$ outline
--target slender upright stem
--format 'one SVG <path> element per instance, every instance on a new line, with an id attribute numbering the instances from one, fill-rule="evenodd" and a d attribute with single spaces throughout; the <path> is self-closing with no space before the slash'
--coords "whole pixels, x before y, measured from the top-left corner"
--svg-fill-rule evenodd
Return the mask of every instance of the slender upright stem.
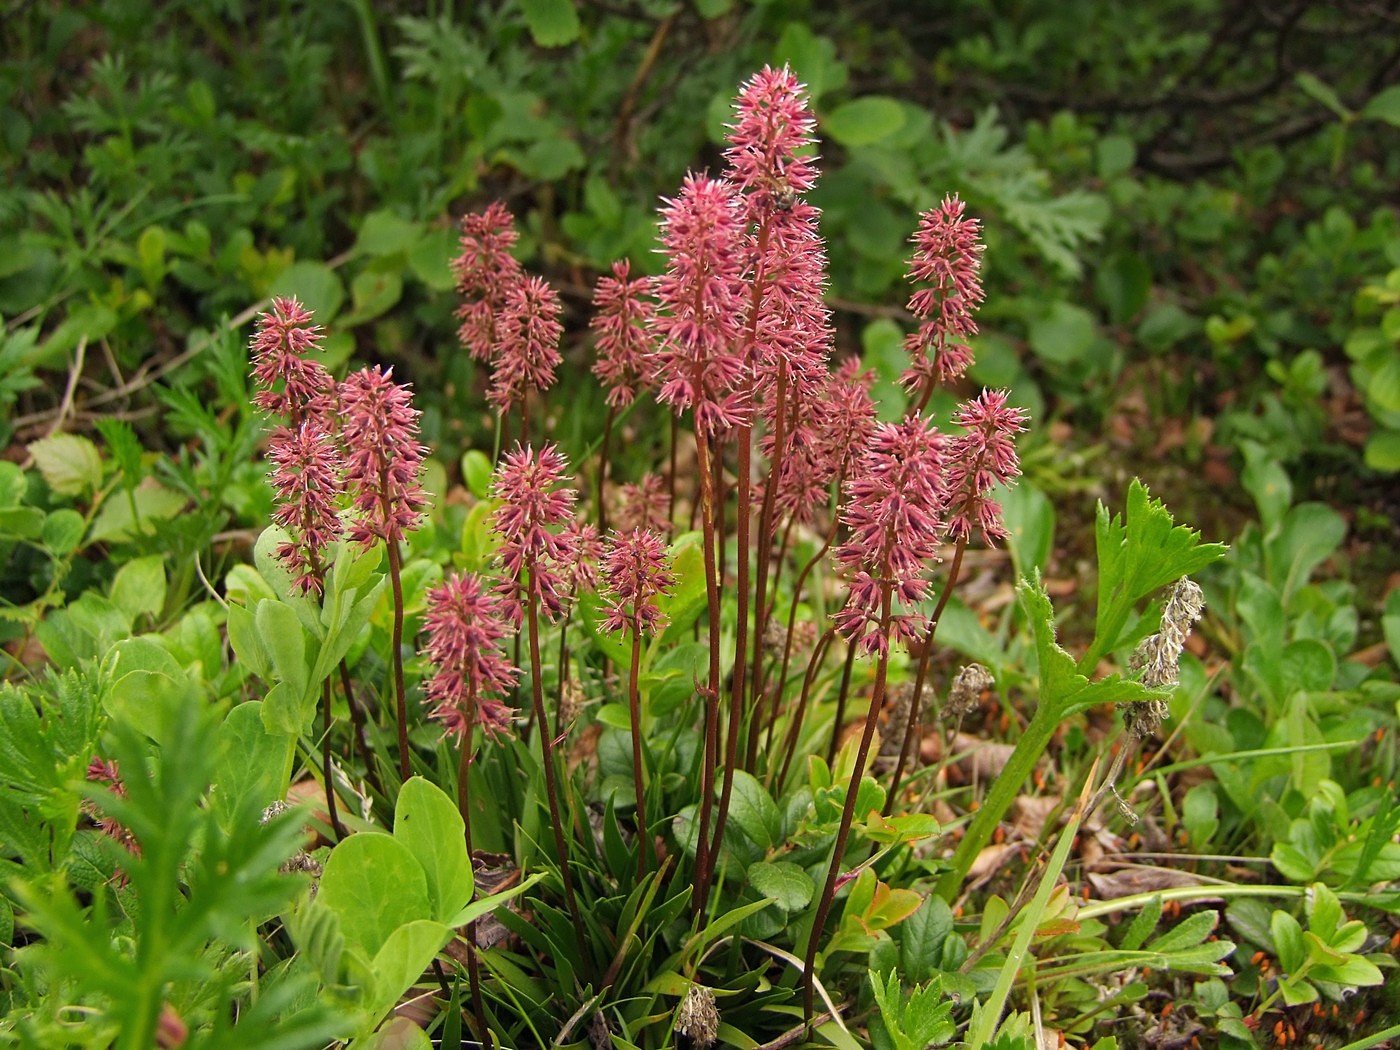
<path id="1" fill-rule="evenodd" d="M 365 778 L 373 790 L 382 796 L 386 793 L 379 778 L 374 756 L 370 749 L 366 735 L 364 713 L 355 696 L 346 660 L 340 660 L 339 673 L 341 685 L 349 709 L 355 746 L 365 767 Z"/>
<path id="2" fill-rule="evenodd" d="M 892 813 L 908 758 L 916 736 L 921 712 L 921 700 L 936 629 L 958 579 L 967 541 L 961 538 L 956 544 L 954 556 L 950 565 L 947 580 L 930 620 L 918 666 L 911 701 L 909 715 L 900 752 L 887 797 L 885 815 Z"/>
<path id="3" fill-rule="evenodd" d="M 553 744 L 543 700 L 542 663 L 540 647 L 536 584 L 536 570 L 532 560 L 527 566 L 529 577 L 529 589 L 525 603 L 530 662 L 532 707 L 541 747 L 543 770 L 552 831 L 558 856 L 566 904 L 574 926 L 580 954 L 587 955 L 587 945 L 581 916 L 575 896 L 558 796 Z"/>
<path id="4" fill-rule="evenodd" d="M 717 760 L 718 712 L 721 683 L 721 670 L 719 646 L 721 634 L 719 592 L 715 546 L 715 493 L 706 437 L 698 426 L 695 435 L 699 475 L 701 480 L 701 518 L 703 533 L 703 558 L 706 577 L 709 641 L 709 676 L 705 696 L 706 715 L 701 776 L 701 806 L 696 851 L 696 891 L 693 901 L 697 914 L 704 914 L 713 866 L 713 859 L 710 854 L 710 831 L 713 803 L 715 766 Z"/>
<path id="5" fill-rule="evenodd" d="M 762 722 L 763 688 L 763 666 L 762 655 L 769 612 L 767 596 L 772 545 L 776 529 L 775 512 L 776 492 L 785 452 L 787 412 L 787 361 L 780 360 L 774 395 L 774 432 L 773 449 L 761 507 L 756 552 L 756 567 L 752 670 L 752 709 L 759 714 L 751 727 L 745 765 L 750 771 L 756 762 L 758 737 Z"/>
<path id="6" fill-rule="evenodd" d="M 644 878 L 652 851 L 652 846 L 646 822 L 646 804 L 642 755 L 642 726 L 639 691 L 640 658 L 642 639 L 639 618 L 634 614 L 632 618 L 632 647 L 629 677 L 629 711 L 631 724 L 633 768 L 636 804 L 637 833 L 639 841 L 638 864 L 638 881 Z"/>
<path id="7" fill-rule="evenodd" d="M 474 726 L 477 703 L 476 689 L 468 682 L 468 700 L 465 713 L 465 728 L 462 736 L 458 772 L 458 805 L 464 824 L 464 837 L 468 865 L 474 867 L 470 809 L 469 779 L 474 750 Z M 466 927 L 466 943 L 469 984 L 479 1039 L 487 1050 L 491 1050 L 493 1044 L 486 1018 L 480 983 L 479 965 L 476 953 L 476 921 L 472 920 Z"/>
<path id="8" fill-rule="evenodd" d="M 833 628 L 828 628 L 815 647 L 805 675 L 796 710 L 792 716 L 783 747 L 784 757 L 776 782 L 775 794 L 781 795 L 796 748 L 799 733 L 808 706 L 811 687 L 818 671 L 824 660 L 827 649 L 835 633 Z M 772 768 L 777 768 L 776 762 L 769 772 L 769 780 L 771 780 Z"/>
<path id="9" fill-rule="evenodd" d="M 329 822 L 338 840 L 344 839 L 347 833 L 338 816 L 335 795 L 330 745 L 330 737 L 332 725 L 332 692 L 331 681 L 329 676 L 322 681 L 322 706 L 324 729 L 322 745 L 322 770 Z"/>
<path id="10" fill-rule="evenodd" d="M 737 571 L 736 592 L 738 604 L 734 663 L 731 674 L 731 694 L 721 794 L 717 811 L 711 857 L 718 857 L 727 821 L 737 760 L 740 731 L 743 724 L 747 678 L 746 669 L 748 632 L 750 563 L 749 552 L 751 505 L 752 433 L 751 427 L 740 427 L 736 432 L 738 459 L 738 493 L 736 546 L 737 550 Z"/>
<path id="11" fill-rule="evenodd" d="M 826 880 L 808 939 L 804 960 L 804 1017 L 809 1019 L 813 1016 L 814 972 L 815 959 L 824 926 L 830 911 L 854 814 L 855 805 L 878 718 L 884 699 L 889 657 L 889 636 L 891 619 L 892 583 L 885 581 L 881 590 L 881 620 L 879 629 L 885 641 L 885 648 L 878 660 L 875 682 L 855 763 L 847 786 L 846 797 Z"/>
<path id="12" fill-rule="evenodd" d="M 855 646 L 849 646 L 847 652 L 838 693 L 837 704 L 827 758 L 828 764 L 833 764 L 840 740 L 840 734 L 845 715 L 845 709 L 855 657 Z"/>
<path id="13" fill-rule="evenodd" d="M 402 648 L 404 613 L 404 601 L 401 574 L 401 557 L 396 540 L 390 539 L 386 544 L 388 550 L 390 577 L 393 600 L 393 621 L 391 641 L 395 696 L 400 776 L 405 782 L 411 773 L 407 725 L 407 713 Z"/>

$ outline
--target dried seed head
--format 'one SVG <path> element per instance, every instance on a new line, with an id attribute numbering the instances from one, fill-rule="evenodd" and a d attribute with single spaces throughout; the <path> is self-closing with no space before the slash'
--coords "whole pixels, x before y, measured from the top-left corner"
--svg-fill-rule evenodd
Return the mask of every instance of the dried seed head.
<path id="1" fill-rule="evenodd" d="M 994 688 L 995 680 L 991 673 L 985 666 L 974 662 L 963 667 L 956 675 L 951 685 L 948 698 L 943 711 L 943 717 L 948 718 L 962 717 L 970 712 L 980 703 L 981 695 L 984 691 Z"/>
<path id="2" fill-rule="evenodd" d="M 1143 639 L 1129 660 L 1130 669 L 1141 672 L 1141 684 L 1154 688 L 1174 686 L 1178 681 L 1180 656 L 1193 625 L 1202 617 L 1205 604 L 1201 588 L 1185 577 L 1175 583 L 1163 607 L 1159 632 Z M 1161 698 L 1123 704 L 1125 728 L 1130 735 L 1142 740 L 1154 734 L 1168 714 L 1168 703 Z"/>
<path id="3" fill-rule="evenodd" d="M 716 1041 L 720 1019 L 713 994 L 707 987 L 692 984 L 677 1012 L 675 1031 L 689 1038 L 692 1044 L 701 1050 L 710 1046 Z"/>

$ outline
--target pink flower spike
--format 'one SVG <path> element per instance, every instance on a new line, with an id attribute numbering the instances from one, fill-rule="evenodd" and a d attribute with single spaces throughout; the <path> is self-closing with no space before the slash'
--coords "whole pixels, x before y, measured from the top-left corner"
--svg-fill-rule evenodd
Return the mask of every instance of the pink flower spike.
<path id="1" fill-rule="evenodd" d="M 806 89 L 785 65 L 780 71 L 767 66 L 743 84 L 736 102 L 736 122 L 730 126 L 725 156 L 729 166 L 726 175 L 749 195 L 755 211 L 762 209 L 791 210 L 795 198 L 809 193 L 817 179 L 816 157 L 804 155 L 815 143 L 816 121 L 806 97 Z"/>
<path id="2" fill-rule="evenodd" d="M 658 399 L 678 412 L 693 409 L 697 430 L 709 436 L 746 421 L 749 408 L 740 389 L 747 369 L 736 349 L 743 306 L 741 295 L 742 229 L 733 187 L 727 182 L 693 174 L 687 176 L 677 199 L 666 201 L 662 211 L 662 240 L 669 267 L 655 287 L 659 310 L 653 325 L 661 343 L 656 353 L 656 377 L 660 384 Z"/>
<path id="3" fill-rule="evenodd" d="M 670 498 L 664 480 L 654 473 L 648 473 L 637 483 L 624 483 L 619 489 L 619 506 L 616 512 L 617 531 L 628 532 L 635 528 L 666 534 L 670 528 Z"/>
<path id="4" fill-rule="evenodd" d="M 452 270 L 457 282 L 457 291 L 465 301 L 456 314 L 460 322 L 459 339 L 475 360 L 491 360 L 497 344 L 496 319 L 505 304 L 508 291 L 523 278 L 522 269 L 510 252 L 518 237 L 512 215 L 499 200 L 481 212 L 464 215 L 461 221 L 460 255 L 452 262 Z"/>
<path id="5" fill-rule="evenodd" d="M 410 388 L 392 381 L 392 371 L 375 366 L 352 373 L 341 386 L 342 440 L 346 457 L 346 482 L 358 517 L 347 532 L 349 541 L 368 547 L 378 539 L 395 544 L 420 524 L 428 499 L 419 482 L 420 468 L 427 451 L 418 441 L 420 412 L 413 407 Z"/>
<path id="6" fill-rule="evenodd" d="M 934 561 L 943 530 L 943 513 L 946 497 L 943 476 L 945 438 L 919 417 L 912 416 L 897 424 L 880 424 L 847 485 L 848 500 L 842 515 L 850 534 L 834 555 L 850 579 L 848 601 L 833 617 L 837 630 L 854 642 L 862 652 L 885 654 L 892 639 L 907 643 L 921 634 L 927 621 L 917 607 L 928 593 L 927 567 Z M 883 631 L 886 595 L 889 601 L 889 636 Z"/>
<path id="7" fill-rule="evenodd" d="M 975 529 L 982 533 L 984 542 L 990 546 L 1006 535 L 1000 504 L 987 494 L 995 485 L 1008 483 L 1021 472 L 1014 436 L 1025 430 L 1028 417 L 1025 410 L 1007 405 L 1008 391 L 984 391 L 979 397 L 964 403 L 954 415 L 954 421 L 966 429 L 966 433 L 953 439 L 950 444 L 947 480 L 949 495 L 948 533 L 950 540 L 969 540 Z"/>
<path id="8" fill-rule="evenodd" d="M 274 554 L 294 576 L 294 587 L 304 594 L 322 594 L 325 549 L 341 537 L 342 529 L 338 511 L 339 498 L 343 488 L 340 453 L 333 438 L 318 421 L 306 421 L 295 432 L 283 427 L 273 439 L 267 454 L 273 468 L 268 476 L 279 504 L 272 520 L 288 532 L 291 539 L 279 545 Z"/>
<path id="9" fill-rule="evenodd" d="M 607 404 L 617 408 L 625 407 L 633 401 L 639 388 L 650 384 L 649 365 L 646 356 L 653 342 L 648 330 L 656 311 L 655 304 L 649 299 L 655 282 L 649 277 L 630 278 L 630 264 L 627 259 L 613 263 L 613 276 L 598 279 L 593 298 L 594 314 L 589 326 L 597 333 L 596 347 L 597 355 L 592 371 L 607 388 Z"/>
<path id="10" fill-rule="evenodd" d="M 511 690 L 520 672 L 504 656 L 502 641 L 515 633 L 503 617 L 500 600 L 483 586 L 480 576 L 463 574 L 451 577 L 428 592 L 424 627 L 428 637 L 421 654 L 437 669 L 424 685 L 425 700 L 434 705 L 430 715 L 461 741 L 467 729 L 467 714 L 473 708 L 472 721 L 482 726 L 489 735 L 503 734 L 510 729 L 513 708 L 500 700 Z"/>
<path id="11" fill-rule="evenodd" d="M 610 537 L 603 561 L 603 572 L 609 593 L 603 597 L 608 613 L 603 623 L 604 630 L 617 631 L 629 628 L 639 634 L 654 634 L 666 625 L 666 619 L 655 602 L 657 597 L 668 593 L 676 580 L 668 565 L 665 541 L 655 533 L 633 528 L 629 533 L 615 533 Z"/>
<path id="12" fill-rule="evenodd" d="M 533 392 L 543 391 L 553 385 L 556 369 L 562 358 L 557 350 L 564 329 L 559 320 L 562 308 L 557 292 L 541 277 L 531 276 L 519 279 L 509 287 L 496 322 L 495 368 L 487 398 L 503 413 Z"/>
<path id="13" fill-rule="evenodd" d="M 320 363 L 306 358 L 308 353 L 321 351 L 322 329 L 313 323 L 312 315 L 294 298 L 274 298 L 270 310 L 260 315 L 258 329 L 250 348 L 253 364 L 252 378 L 260 388 L 253 398 L 253 404 L 262 410 L 284 417 L 295 427 L 305 418 L 330 415 L 335 385 L 334 379 Z"/>
<path id="14" fill-rule="evenodd" d="M 578 534 L 571 529 L 576 492 L 563 486 L 567 477 L 567 462 L 554 445 L 546 445 L 537 456 L 529 446 L 518 445 L 505 456 L 497 471 L 491 492 L 500 503 L 492 518 L 492 528 L 502 539 L 498 552 L 507 577 L 501 588 L 506 615 L 518 627 L 524 615 L 524 601 L 538 599 L 548 619 L 555 622 L 562 618 L 570 594 L 570 574 L 577 558 Z"/>
<path id="15" fill-rule="evenodd" d="M 974 359 L 968 341 L 978 330 L 973 314 L 985 298 L 979 276 L 984 245 L 980 242 L 981 224 L 977 219 L 964 216 L 965 204 L 955 195 L 950 195 L 937 207 L 922 214 L 917 231 L 911 239 L 915 247 L 908 278 L 932 285 L 916 291 L 909 301 L 908 309 L 924 321 L 917 332 L 906 337 L 905 346 L 912 363 L 900 381 L 910 390 L 931 389 L 934 383 L 945 383 L 964 374 Z"/>

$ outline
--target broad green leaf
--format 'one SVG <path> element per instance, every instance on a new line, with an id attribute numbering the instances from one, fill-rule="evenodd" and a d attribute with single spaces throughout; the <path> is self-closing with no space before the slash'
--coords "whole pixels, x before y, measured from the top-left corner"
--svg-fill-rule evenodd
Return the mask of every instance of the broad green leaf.
<path id="1" fill-rule="evenodd" d="M 903 416 L 907 403 L 907 395 L 900 383 L 900 378 L 908 365 L 908 356 L 904 348 L 904 334 L 901 328 L 890 319 L 880 318 L 866 325 L 861 331 L 862 359 L 865 366 L 876 371 L 876 380 L 870 392 L 876 405 L 878 417 L 882 422 L 893 422 Z"/>
<path id="2" fill-rule="evenodd" d="M 1278 535 L 1266 541 L 1265 554 L 1269 579 L 1280 591 L 1285 608 L 1289 607 L 1295 594 L 1308 580 L 1315 569 L 1338 549 L 1345 538 L 1347 528 L 1345 520 L 1328 505 L 1318 502 L 1308 502 L 1293 507 L 1285 517 Z"/>
<path id="3" fill-rule="evenodd" d="M 1349 955 L 1343 964 L 1335 965 L 1322 964 L 1309 969 L 1309 977 L 1346 986 L 1356 987 L 1377 986 L 1386 982 L 1378 966 L 1360 955 Z"/>
<path id="4" fill-rule="evenodd" d="M 536 44 L 542 47 L 558 47 L 573 43 L 581 34 L 581 25 L 573 0 L 521 0 L 521 9 L 530 32 Z"/>
<path id="5" fill-rule="evenodd" d="M 1364 459 L 1367 466 L 1374 470 L 1387 473 L 1400 472 L 1400 430 L 1377 429 L 1368 438 L 1364 451 Z"/>
<path id="6" fill-rule="evenodd" d="M 764 897 L 773 901 L 785 912 L 796 912 L 806 907 L 811 901 L 815 891 L 815 886 L 810 876 L 798 865 L 784 861 L 769 862 L 761 861 L 750 865 L 746 872 L 749 883 Z"/>
<path id="7" fill-rule="evenodd" d="M 367 1007 L 373 1024 L 390 1011 L 403 995 L 423 974 L 439 951 L 445 946 L 453 932 L 442 923 L 418 918 L 394 928 L 373 956 L 374 994 Z"/>
<path id="8" fill-rule="evenodd" d="M 125 613 L 132 622 L 142 614 L 158 616 L 164 606 L 166 595 L 166 579 L 163 555 L 148 555 L 133 560 L 122 566 L 113 580 L 110 597 L 113 603 Z"/>
<path id="9" fill-rule="evenodd" d="M 682 640 L 690 635 L 691 626 L 707 606 L 707 593 L 702 536 L 698 533 L 688 533 L 676 538 L 669 550 L 670 568 L 676 580 L 669 593 L 658 598 L 657 605 L 667 620 L 667 626 L 661 636 L 661 644 L 665 646 Z"/>
<path id="10" fill-rule="evenodd" d="M 460 467 L 465 484 L 473 496 L 480 500 L 489 499 L 493 469 L 489 457 L 483 452 L 477 449 L 468 449 L 461 457 Z"/>
<path id="11" fill-rule="evenodd" d="M 847 67 L 837 59 L 837 45 L 828 37 L 815 35 L 804 21 L 793 20 L 784 25 L 773 50 L 775 66 L 785 64 L 789 66 L 794 74 L 807 86 L 811 102 L 815 105 L 826 92 L 838 90 L 846 84 L 848 77 Z"/>
<path id="12" fill-rule="evenodd" d="M 871 932 L 887 929 L 905 920 L 917 911 L 923 899 L 921 895 L 911 889 L 895 888 L 883 882 L 877 882 L 870 906 L 864 913 L 863 920 Z"/>
<path id="13" fill-rule="evenodd" d="M 95 444 L 89 439 L 79 435 L 61 433 L 29 443 L 26 447 L 48 486 L 56 494 L 66 496 L 81 496 L 101 487 L 103 472 L 101 457 Z"/>
<path id="14" fill-rule="evenodd" d="M 415 776 L 406 781 L 400 789 L 395 808 L 394 837 L 408 848 L 425 872 L 432 917 L 445 923 L 458 913 L 471 900 L 474 885 L 472 865 L 465 846 L 465 824 L 456 806 L 442 790 L 421 777 Z"/>
<path id="15" fill-rule="evenodd" d="M 227 629 L 229 642 L 237 662 L 247 666 L 251 672 L 266 681 L 271 681 L 274 672 L 270 654 L 262 642 L 256 623 L 254 613 L 244 606 L 230 602 L 227 608 Z"/>
<path id="16" fill-rule="evenodd" d="M 1281 910 L 1275 910 L 1271 917 L 1270 928 L 1278 959 L 1285 973 L 1290 974 L 1296 973 L 1305 961 L 1306 951 L 1302 928 L 1290 914 Z"/>
<path id="17" fill-rule="evenodd" d="M 948 904 L 936 894 L 930 894 L 920 908 L 905 920 L 899 931 L 901 973 L 910 981 L 921 982 L 932 976 L 939 967 L 944 944 L 953 931 L 953 917 Z"/>
<path id="18" fill-rule="evenodd" d="M 340 319 L 340 323 L 347 328 L 363 324 L 384 314 L 400 301 L 404 289 L 401 273 L 372 267 L 358 273 L 351 283 L 352 310 Z"/>
<path id="19" fill-rule="evenodd" d="M 212 772 L 212 801 L 221 823 L 230 828 L 237 812 L 250 798 L 261 810 L 280 797 L 283 789 L 282 778 L 291 743 L 290 738 L 270 736 L 263 722 L 260 701 L 251 701 L 236 705 L 220 725 L 218 759 Z"/>
<path id="20" fill-rule="evenodd" d="M 88 537 L 89 543 L 118 542 L 129 539 L 136 534 L 150 531 L 149 522 L 170 520 L 178 515 L 188 504 L 186 496 L 148 479 L 133 491 L 113 494 L 104 500 L 92 524 Z"/>
<path id="21" fill-rule="evenodd" d="M 337 913 L 347 945 L 372 958 L 398 928 L 414 921 L 427 919 L 431 912 L 425 873 L 407 846 L 389 835 L 362 831 L 342 841 L 334 848 L 325 864 L 317 900 Z"/>
<path id="22" fill-rule="evenodd" d="M 1366 118 L 1380 120 L 1400 128 L 1400 85 L 1392 85 L 1372 97 L 1361 110 L 1361 115 Z"/>
<path id="23" fill-rule="evenodd" d="M 361 224 L 354 247 L 355 253 L 373 256 L 387 256 L 410 251 L 422 233 L 422 224 L 405 219 L 388 209 L 381 209 L 368 213 Z"/>
<path id="24" fill-rule="evenodd" d="M 1009 487 L 998 486 L 991 494 L 1002 504 L 1004 523 L 1008 532 L 1007 541 L 1018 578 L 1028 576 L 1034 570 L 1043 570 L 1048 565 L 1054 537 L 1054 511 L 1051 502 L 1041 491 L 1024 480 Z"/>
<path id="25" fill-rule="evenodd" d="M 1241 483 L 1256 504 L 1265 533 L 1269 534 L 1279 525 L 1292 502 L 1293 492 L 1291 481 L 1280 463 L 1271 457 L 1268 449 L 1258 443 L 1246 441 L 1242 444 L 1246 464 L 1241 476 Z"/>
<path id="26" fill-rule="evenodd" d="M 81 514 L 70 508 L 59 508 L 44 516 L 41 534 L 41 540 L 51 553 L 58 557 L 63 557 L 74 551 L 80 544 L 87 529 L 87 522 Z"/>
<path id="27" fill-rule="evenodd" d="M 263 601 L 258 604 L 254 616 L 260 639 L 270 656 L 276 675 L 297 696 L 305 695 L 308 687 L 308 671 L 306 661 L 306 634 L 294 610 L 285 603 L 278 601 Z"/>
<path id="28" fill-rule="evenodd" d="M 1028 330 L 1028 341 L 1033 352 L 1048 362 L 1059 365 L 1069 365 L 1082 360 L 1090 353 L 1097 335 L 1097 328 L 1092 314 L 1083 307 L 1064 301 L 1054 301 L 1046 313 L 1031 321 Z"/>
<path id="29" fill-rule="evenodd" d="M 333 320 L 344 302 L 345 292 L 339 276 L 325 262 L 301 261 L 294 263 L 281 272 L 271 283 L 268 292 L 270 296 L 295 297 L 312 314 L 316 323 L 325 326 Z"/>
<path id="30" fill-rule="evenodd" d="M 765 849 L 778 845 L 782 839 L 782 816 L 777 806 L 760 781 L 744 770 L 736 770 L 734 774 L 728 821 L 740 830 L 755 844 Z"/>
<path id="31" fill-rule="evenodd" d="M 1156 938 L 1146 946 L 1148 951 L 1167 953 L 1177 952 L 1203 943 L 1214 930 L 1218 921 L 1218 915 L 1214 912 L 1198 912 L 1190 916 Z"/>
<path id="32" fill-rule="evenodd" d="M 158 743 L 162 743 L 170 737 L 176 720 L 187 710 L 186 699 L 190 686 L 187 672 L 154 635 L 122 639 L 114 645 L 102 662 L 107 683 L 102 702 L 110 716 L 135 727 Z"/>
<path id="33" fill-rule="evenodd" d="M 838 106 L 821 119 L 822 130 L 843 146 L 851 147 L 868 145 L 893 135 L 903 126 L 906 119 L 904 109 L 898 100 L 884 96 L 871 95 L 858 98 Z"/>

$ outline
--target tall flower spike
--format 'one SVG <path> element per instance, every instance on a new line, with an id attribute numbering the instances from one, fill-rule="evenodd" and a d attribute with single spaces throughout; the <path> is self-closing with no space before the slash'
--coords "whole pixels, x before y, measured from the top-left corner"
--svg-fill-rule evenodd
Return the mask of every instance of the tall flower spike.
<path id="1" fill-rule="evenodd" d="M 650 277 L 630 278 L 630 261 L 623 259 L 613 264 L 611 277 L 605 276 L 598 280 L 593 297 L 594 314 L 589 326 L 597 333 L 596 346 L 597 358 L 591 370 L 607 388 L 606 404 L 618 408 L 626 407 L 633 401 L 639 388 L 650 384 L 649 365 L 646 356 L 653 342 L 648 329 L 655 315 L 655 304 L 649 299 L 654 283 Z"/>
<path id="2" fill-rule="evenodd" d="M 816 158 L 805 153 L 815 142 L 816 120 L 804 96 L 807 90 L 786 66 L 779 71 L 767 66 L 742 85 L 736 104 L 736 120 L 729 128 L 725 156 L 729 166 L 728 177 L 749 195 L 749 205 L 756 210 L 771 208 L 781 211 L 792 211 L 795 199 L 809 192 L 817 179 Z"/>
<path id="3" fill-rule="evenodd" d="M 709 436 L 744 422 L 748 407 L 740 389 L 746 366 L 736 350 L 742 306 L 739 281 L 742 260 L 741 225 L 732 186 L 725 182 L 694 174 L 688 175 L 676 200 L 668 200 L 662 210 L 662 243 L 668 262 L 667 272 L 657 282 L 658 313 L 653 324 L 661 343 L 656 353 L 656 375 L 660 385 L 659 400 L 679 412 L 692 408 L 698 430 Z"/>
<path id="4" fill-rule="evenodd" d="M 968 540 L 975 529 L 982 533 L 984 542 L 990 546 L 1006 535 L 1000 504 L 987 494 L 995 485 L 1007 483 L 1020 473 L 1014 435 L 1026 429 L 1027 415 L 1024 410 L 1007 405 L 1008 391 L 984 391 L 980 396 L 963 404 L 954 416 L 954 421 L 966 429 L 966 433 L 951 440 L 948 456 L 947 486 L 949 495 L 948 536 L 951 541 Z"/>
<path id="5" fill-rule="evenodd" d="M 318 362 L 306 359 L 308 354 L 321 349 L 322 329 L 313 323 L 312 315 L 294 298 L 274 298 L 270 310 L 260 315 L 258 330 L 250 347 L 253 364 L 252 376 L 259 389 L 252 399 L 256 407 L 284 418 L 295 428 L 303 419 L 330 416 L 335 386 L 334 377 Z"/>
<path id="6" fill-rule="evenodd" d="M 556 367 L 562 360 L 557 347 L 564 330 L 559 318 L 563 310 L 557 293 L 543 278 L 531 276 L 514 281 L 508 288 L 496 321 L 495 368 L 487 398 L 502 412 L 519 403 L 532 391 L 544 391 L 554 383 Z"/>
<path id="7" fill-rule="evenodd" d="M 979 277 L 984 247 L 980 240 L 981 225 L 978 219 L 964 216 L 965 204 L 955 195 L 950 195 L 937 207 L 924 213 L 912 241 L 916 245 L 908 278 L 918 282 L 930 282 L 930 286 L 916 291 L 909 301 L 908 309 L 923 321 L 918 330 L 906 338 L 905 346 L 912 363 L 900 381 L 912 392 L 925 391 L 925 398 L 936 383 L 945 383 L 964 374 L 974 359 L 967 340 L 978 331 L 973 315 L 985 297 Z"/>
<path id="8" fill-rule="evenodd" d="M 294 587 L 304 594 L 322 594 L 325 550 L 342 535 L 338 506 L 343 487 L 340 452 L 332 436 L 318 421 L 307 420 L 296 431 L 283 427 L 270 444 L 268 456 L 273 468 L 268 476 L 279 503 L 272 520 L 288 532 L 290 539 L 279 544 L 274 554 L 294 576 Z"/>
<path id="9" fill-rule="evenodd" d="M 666 620 L 655 600 L 658 596 L 668 593 L 676 580 L 667 563 L 665 542 L 658 534 L 637 528 L 625 533 L 615 533 L 610 537 L 603 560 L 602 571 L 608 591 L 603 600 L 608 612 L 603 624 L 604 630 L 615 631 L 634 627 L 639 634 L 653 634 L 666 625 Z"/>
<path id="10" fill-rule="evenodd" d="M 554 445 L 547 445 L 536 455 L 530 447 L 517 444 L 516 449 L 504 457 L 492 486 L 492 495 L 501 502 L 492 519 L 492 528 L 502 539 L 498 552 L 508 578 L 501 588 L 505 613 L 517 627 L 523 619 L 523 602 L 537 596 L 549 620 L 558 621 L 563 615 L 570 592 L 569 571 L 574 567 L 579 538 L 571 528 L 576 492 L 563 486 L 567 476 L 567 462 Z"/>
<path id="11" fill-rule="evenodd" d="M 461 222 L 460 253 L 452 264 L 458 294 L 466 300 L 457 312 L 460 341 L 474 359 L 487 360 L 492 358 L 497 344 L 496 321 L 510 291 L 523 277 L 523 271 L 510 252 L 518 237 L 512 215 L 502 203 L 494 202 L 481 212 L 464 215 Z"/>
<path id="12" fill-rule="evenodd" d="M 367 548 L 378 539 L 394 544 L 419 525 L 428 500 L 418 480 L 426 450 L 418 441 L 418 411 L 413 407 L 410 388 L 392 381 L 392 371 L 375 366 L 352 373 L 341 386 L 342 440 L 346 457 L 346 479 L 358 517 L 348 530 L 348 539 Z"/>
<path id="13" fill-rule="evenodd" d="M 519 672 L 505 657 L 501 643 L 514 632 L 504 618 L 499 598 L 484 588 L 480 576 L 471 573 L 452 576 L 428 592 L 424 625 L 428 638 L 421 652 L 437 669 L 424 685 L 425 699 L 434 705 L 430 715 L 461 742 L 470 721 L 483 727 L 489 734 L 502 734 L 509 731 L 513 709 L 500 699 L 512 690 Z"/>
<path id="14" fill-rule="evenodd" d="M 834 554 L 850 576 L 848 602 L 833 616 L 837 630 L 855 643 L 862 652 L 884 655 L 892 638 L 908 643 L 921 637 L 928 621 L 916 606 L 926 597 L 930 586 L 925 570 L 935 559 L 943 528 L 943 437 L 920 417 L 911 417 L 898 424 L 880 424 L 847 487 L 848 500 L 842 516 L 849 529 L 849 538 Z M 890 638 L 882 632 L 883 604 L 887 589 L 891 605 Z"/>

